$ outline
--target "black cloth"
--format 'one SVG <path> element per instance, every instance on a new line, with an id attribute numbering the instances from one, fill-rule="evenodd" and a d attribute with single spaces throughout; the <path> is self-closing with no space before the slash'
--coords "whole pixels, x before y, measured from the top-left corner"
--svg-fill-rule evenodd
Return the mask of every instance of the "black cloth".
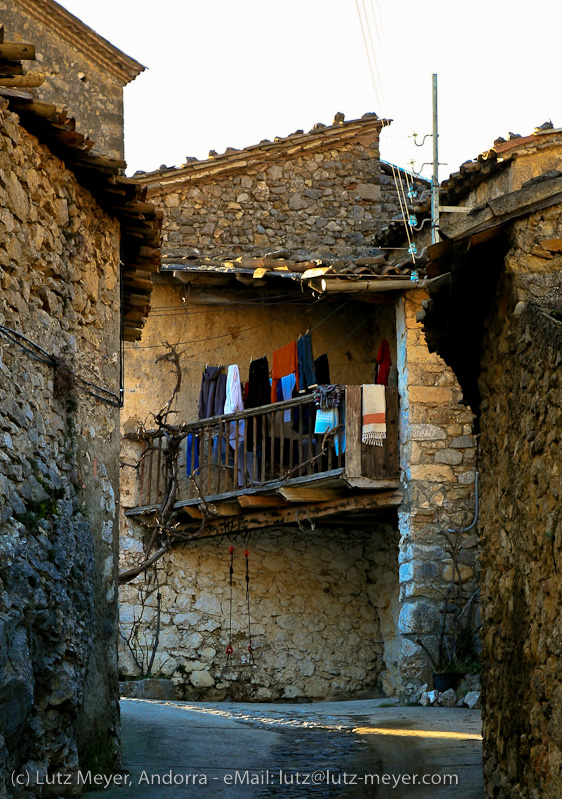
<path id="1" fill-rule="evenodd" d="M 226 397 L 226 389 L 227 377 L 222 366 L 207 366 L 203 372 L 199 402 L 199 419 L 210 418 L 210 417 L 223 414 Z"/>
<path id="2" fill-rule="evenodd" d="M 314 388 L 318 385 L 315 366 L 313 358 L 312 343 L 310 333 L 306 333 L 299 337 L 297 341 L 298 364 L 299 374 L 299 389 L 300 393 L 304 393 L 308 390 Z"/>
<path id="3" fill-rule="evenodd" d="M 269 366 L 266 356 L 251 362 L 249 368 L 248 395 L 246 403 L 246 408 L 256 408 L 270 403 L 271 399 L 271 390 L 269 376 Z M 250 418 L 247 425 L 246 438 L 248 451 L 253 451 L 254 431 L 254 419 Z M 261 443 L 262 435 L 262 416 L 257 418 L 256 432 L 258 447 Z"/>
<path id="4" fill-rule="evenodd" d="M 314 362 L 316 373 L 316 378 L 318 385 L 326 385 L 331 383 L 330 378 L 329 365 L 328 358 L 327 354 L 323 354 L 317 358 Z"/>
<path id="5" fill-rule="evenodd" d="M 271 391 L 269 377 L 269 368 L 266 356 L 250 362 L 249 372 L 247 408 L 255 408 L 270 403 Z"/>

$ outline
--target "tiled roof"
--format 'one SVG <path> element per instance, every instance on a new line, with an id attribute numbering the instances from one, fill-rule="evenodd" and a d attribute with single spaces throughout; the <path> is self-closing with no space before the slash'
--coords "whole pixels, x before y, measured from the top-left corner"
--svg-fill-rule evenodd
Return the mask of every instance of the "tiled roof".
<path id="1" fill-rule="evenodd" d="M 243 149 L 228 148 L 221 154 L 211 151 L 207 159 L 190 158 L 180 166 L 169 167 L 165 165 L 152 172 L 137 172 L 134 177 L 141 182 L 153 185 L 168 186 L 172 184 L 216 175 L 246 168 L 250 165 L 281 157 L 292 157 L 304 152 L 318 149 L 362 135 L 369 131 L 379 131 L 391 121 L 381 119 L 374 113 L 368 113 L 358 120 L 344 121 L 343 114 L 337 114 L 333 124 L 328 126 L 318 123 L 307 133 L 299 130 L 285 137 L 276 137 L 274 141 L 264 140 L 258 144 L 249 146 Z"/>
<path id="2" fill-rule="evenodd" d="M 144 66 L 120 50 L 60 5 L 54 0 L 17 0 L 20 6 L 28 13 L 55 31 L 76 49 L 82 52 L 116 77 L 125 86 L 145 70 Z"/>

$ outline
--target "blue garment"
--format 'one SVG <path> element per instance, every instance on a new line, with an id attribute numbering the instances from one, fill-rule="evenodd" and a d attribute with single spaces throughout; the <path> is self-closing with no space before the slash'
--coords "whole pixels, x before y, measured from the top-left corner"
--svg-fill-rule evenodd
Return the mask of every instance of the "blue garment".
<path id="1" fill-rule="evenodd" d="M 306 333 L 297 340 L 298 367 L 299 373 L 299 391 L 302 393 L 306 392 L 308 389 L 316 387 L 318 383 L 316 376 L 316 372 L 312 349 L 312 345 L 310 333 Z"/>
<path id="2" fill-rule="evenodd" d="M 188 434 L 186 441 L 186 473 L 187 477 L 191 476 L 199 470 L 199 436 L 196 434 Z M 192 457 L 193 459 L 193 469 L 192 466 Z"/>
<path id="3" fill-rule="evenodd" d="M 278 387 L 278 395 L 279 393 L 279 385 L 281 388 L 282 400 L 288 400 L 292 398 L 296 383 L 296 375 L 293 373 L 281 378 Z M 291 422 L 291 410 L 289 409 L 284 411 L 283 418 L 284 422 Z"/>

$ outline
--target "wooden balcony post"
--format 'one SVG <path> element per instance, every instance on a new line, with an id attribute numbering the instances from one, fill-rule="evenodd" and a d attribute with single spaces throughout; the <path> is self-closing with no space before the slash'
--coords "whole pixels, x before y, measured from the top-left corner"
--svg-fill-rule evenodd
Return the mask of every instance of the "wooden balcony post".
<path id="1" fill-rule="evenodd" d="M 353 478 L 362 476 L 361 465 L 362 444 L 361 439 L 362 415 L 362 407 L 361 386 L 349 385 L 346 388 L 346 437 L 345 470 L 346 475 Z"/>

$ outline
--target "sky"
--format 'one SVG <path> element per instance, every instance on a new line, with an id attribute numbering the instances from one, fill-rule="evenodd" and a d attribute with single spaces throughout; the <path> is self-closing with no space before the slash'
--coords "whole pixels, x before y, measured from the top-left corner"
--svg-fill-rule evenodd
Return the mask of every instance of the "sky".
<path id="1" fill-rule="evenodd" d="M 183 164 L 187 156 L 206 158 L 210 149 L 221 153 L 228 147 L 242 148 L 302 129 L 306 132 L 317 122 L 331 125 L 335 112 L 344 112 L 347 121 L 373 111 L 394 121 L 381 134 L 381 158 L 430 177 L 432 154 L 432 139 L 427 138 L 424 147 L 417 147 L 411 134 L 417 133 L 419 142 L 432 131 L 432 73 L 438 74 L 439 144 L 440 180 L 492 145 L 497 136 L 507 137 L 509 132 L 527 134 L 549 119 L 562 127 L 562 94 L 559 89 L 562 68 L 557 37 L 562 24 L 562 4 L 544 0 L 527 3 L 501 3 L 496 0 L 330 0 L 150 0 L 61 0 L 62 5 L 115 45 L 149 68 L 125 89 L 125 153 L 129 173 Z"/>

